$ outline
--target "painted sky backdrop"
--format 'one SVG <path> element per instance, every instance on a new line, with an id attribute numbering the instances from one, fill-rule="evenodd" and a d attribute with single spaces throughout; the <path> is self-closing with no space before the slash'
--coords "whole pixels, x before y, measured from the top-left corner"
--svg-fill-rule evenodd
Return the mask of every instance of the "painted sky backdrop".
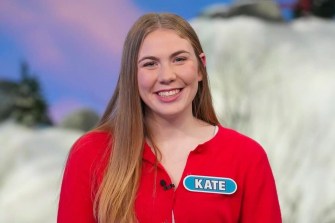
<path id="1" fill-rule="evenodd" d="M 189 20 L 195 17 L 205 8 L 213 4 L 223 3 L 230 4 L 235 0 L 227 0 L 217 1 L 213 0 L 183 1 L 172 0 L 168 1 L 138 0 L 105 0 L 95 1 L 83 0 L 79 1 L 71 0 L 32 0 L 28 1 L 22 0 L 0 0 L 0 78 L 16 80 L 20 78 L 19 65 L 21 61 L 25 61 L 29 64 L 31 72 L 37 76 L 41 83 L 43 92 L 50 106 L 50 113 L 56 123 L 70 112 L 78 108 L 89 107 L 101 113 L 113 92 L 118 74 L 123 41 L 128 30 L 135 20 L 145 12 L 174 12 Z"/>

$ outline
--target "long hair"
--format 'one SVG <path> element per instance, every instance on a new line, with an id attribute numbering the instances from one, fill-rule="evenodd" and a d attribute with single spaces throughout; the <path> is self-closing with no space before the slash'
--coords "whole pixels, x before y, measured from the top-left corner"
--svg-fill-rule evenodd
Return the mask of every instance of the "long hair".
<path id="1" fill-rule="evenodd" d="M 175 14 L 147 14 L 139 18 L 132 27 L 128 33 L 123 48 L 123 53 L 119 77 L 115 91 L 102 117 L 97 129 L 110 132 L 112 133 L 111 146 L 112 150 L 108 165 L 105 170 L 103 179 L 97 192 L 94 203 L 95 215 L 99 223 L 122 222 L 136 222 L 136 218 L 134 208 L 135 199 L 138 187 L 141 172 L 142 155 L 145 137 L 152 139 L 150 132 L 144 120 L 144 115 L 145 105 L 141 99 L 139 93 L 137 79 L 137 63 L 139 51 L 142 43 L 145 37 L 152 32 L 161 28 L 175 31 L 180 37 L 189 40 L 198 59 L 199 69 L 203 76 L 202 81 L 199 82 L 198 90 L 192 104 L 192 112 L 195 117 L 213 125 L 219 124 L 213 108 L 206 69 L 199 56 L 203 51 L 199 40 L 195 32 L 188 22 Z M 158 149 L 155 147 L 155 155 L 159 153 Z"/>

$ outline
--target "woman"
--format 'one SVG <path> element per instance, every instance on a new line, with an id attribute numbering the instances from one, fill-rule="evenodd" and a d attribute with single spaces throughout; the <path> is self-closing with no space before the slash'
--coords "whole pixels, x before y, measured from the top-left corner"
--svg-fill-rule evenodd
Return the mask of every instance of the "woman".
<path id="1" fill-rule="evenodd" d="M 83 223 L 136 222 L 266 222 L 281 222 L 280 212 L 274 180 L 267 157 L 263 149 L 251 139 L 220 125 L 213 109 L 206 71 L 206 58 L 196 34 L 189 24 L 179 16 L 171 14 L 148 14 L 141 17 L 129 31 L 124 45 L 120 75 L 114 94 L 97 128 L 80 138 L 74 145 L 70 153 L 64 174 L 59 204 L 58 223 L 77 222 Z"/>

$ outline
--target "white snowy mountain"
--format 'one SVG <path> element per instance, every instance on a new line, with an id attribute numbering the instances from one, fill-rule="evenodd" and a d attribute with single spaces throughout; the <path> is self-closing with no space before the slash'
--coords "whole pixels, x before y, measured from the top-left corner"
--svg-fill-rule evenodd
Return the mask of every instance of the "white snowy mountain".
<path id="1" fill-rule="evenodd" d="M 207 58 L 207 69 L 210 77 L 215 107 L 219 114 L 223 124 L 234 128 L 252 137 L 261 143 L 266 150 L 272 165 L 277 184 L 284 222 L 306 223 L 335 222 L 335 71 L 335 21 L 308 18 L 303 20 L 296 20 L 291 23 L 276 23 L 268 22 L 252 17 L 234 17 L 227 19 L 214 18 L 216 19 L 201 18 L 193 20 L 192 24 L 201 39 Z"/>
<path id="2" fill-rule="evenodd" d="M 200 18 L 190 21 L 199 35 L 205 50 L 215 106 L 221 118 L 222 124 L 236 129 L 252 137 L 261 143 L 267 152 L 275 175 L 284 221 L 290 223 L 324 223 L 335 222 L 335 139 L 335 74 L 335 26 L 334 21 L 327 21 L 313 18 L 295 21 L 289 24 L 279 23 L 269 23 L 256 18 L 234 17 L 227 19 L 218 19 Z M 0 125 L 0 223 L 55 223 L 61 177 L 67 154 L 72 144 L 82 133 L 58 128 L 50 128 L 31 130 L 8 122 Z"/>

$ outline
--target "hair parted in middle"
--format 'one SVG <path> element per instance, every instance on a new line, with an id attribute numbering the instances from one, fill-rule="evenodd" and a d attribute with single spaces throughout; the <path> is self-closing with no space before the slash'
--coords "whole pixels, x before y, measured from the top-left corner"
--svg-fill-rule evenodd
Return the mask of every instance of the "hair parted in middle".
<path id="1" fill-rule="evenodd" d="M 140 96 L 138 86 L 137 76 L 138 68 L 137 69 L 139 51 L 142 44 L 147 35 L 158 29 L 167 29 L 176 32 L 180 37 L 188 40 L 192 46 L 198 61 L 198 68 L 202 75 L 202 79 L 199 83 L 198 90 L 192 104 L 192 112 L 195 117 L 215 126 L 219 123 L 213 107 L 206 68 L 199 55 L 203 52 L 200 42 L 195 32 L 189 23 L 178 15 L 166 13 L 158 14 L 151 13 L 141 16 L 134 24 L 128 33 L 124 44 L 120 72 L 116 88 L 112 97 L 102 117 L 97 129 L 110 132 L 112 136 L 111 142 L 112 154 L 110 157 L 109 163 L 105 170 L 103 179 L 95 198 L 95 215 L 99 223 L 122 222 L 136 222 L 136 218 L 134 210 L 134 204 L 140 177 L 140 173 L 142 161 L 142 152 L 145 141 L 145 137 L 153 141 L 148 127 L 145 122 L 145 105 Z M 159 152 L 155 146 L 154 150 L 156 157 Z"/>

